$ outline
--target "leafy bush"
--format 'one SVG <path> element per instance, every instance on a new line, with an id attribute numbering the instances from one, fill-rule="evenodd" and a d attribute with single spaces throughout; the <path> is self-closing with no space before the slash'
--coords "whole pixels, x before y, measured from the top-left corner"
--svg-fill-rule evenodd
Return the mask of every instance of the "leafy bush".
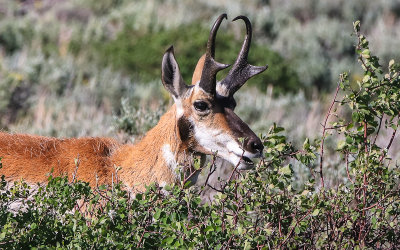
<path id="1" fill-rule="evenodd" d="M 229 179 L 221 182 L 221 189 L 212 203 L 202 203 L 200 196 L 203 187 L 188 187 L 184 175 L 180 184 L 160 188 L 155 185 L 148 186 L 147 191 L 133 197 L 118 184 L 108 187 L 97 187 L 92 190 L 86 183 L 71 181 L 66 177 L 50 177 L 47 186 L 40 186 L 35 190 L 23 183 L 7 183 L 3 175 L 0 184 L 0 248 L 36 247 L 41 248 L 57 247 L 64 248 L 80 247 L 87 248 L 243 248 L 247 249 L 260 248 L 370 248 L 389 249 L 396 248 L 400 238 L 400 189 L 399 184 L 400 170 L 398 165 L 394 165 L 387 153 L 394 141 L 399 124 L 400 102 L 400 65 L 391 61 L 388 73 L 384 74 L 376 56 L 371 55 L 366 38 L 359 33 L 360 25 L 357 21 L 354 27 L 358 41 L 355 48 L 365 76 L 356 86 L 351 85 L 346 74 L 342 74 L 333 100 L 323 124 L 322 139 L 313 144 L 307 139 L 299 150 L 286 141 L 282 128 L 274 126 L 262 138 L 266 148 L 265 157 L 252 171 L 238 172 L 234 169 Z M 347 179 L 336 186 L 329 186 L 325 178 L 325 142 L 330 135 L 337 136 L 338 132 L 343 138 L 335 150 L 342 160 L 339 166 L 346 171 Z M 300 187 L 293 186 L 295 178 L 293 167 L 296 162 L 309 171 L 311 178 Z M 385 145 L 380 146 L 376 143 L 384 128 L 392 133 Z M 340 109 L 350 110 L 351 118 L 342 117 Z M 10 206 L 19 201 L 21 208 L 10 211 Z M 215 166 L 210 165 L 210 175 Z"/>
<path id="2" fill-rule="evenodd" d="M 183 25 L 173 29 L 152 31 L 145 33 L 135 30 L 130 27 L 125 27 L 113 40 L 99 43 L 96 47 L 96 54 L 100 54 L 100 60 L 108 65 L 112 65 L 115 69 L 123 70 L 137 76 L 144 81 L 152 80 L 160 78 L 160 59 L 166 49 L 172 44 L 175 46 L 181 72 L 184 78 L 189 84 L 198 59 L 205 53 L 205 46 L 208 38 L 209 30 L 204 28 L 198 24 L 191 24 L 189 25 Z M 251 48 L 249 57 L 250 63 L 257 65 L 269 64 L 268 74 L 263 74 L 249 81 L 250 84 L 253 84 L 265 91 L 268 84 L 274 84 L 278 92 L 289 91 L 296 92 L 299 88 L 299 81 L 296 74 L 282 57 L 265 46 L 255 43 Z M 236 59 L 239 52 L 242 41 L 238 41 L 231 33 L 219 32 L 217 42 L 217 49 L 216 56 L 219 61 L 232 64 Z"/>
<path id="3" fill-rule="evenodd" d="M 25 41 L 25 39 L 29 39 L 30 40 L 32 36 L 32 31 L 27 27 L 26 23 L 22 22 L 16 22 L 18 23 L 10 22 L 2 22 L 0 26 L 0 45 L 5 51 L 6 52 L 11 54 L 18 50 L 22 49 L 24 45 Z"/>
<path id="4" fill-rule="evenodd" d="M 307 86 L 314 86 L 326 91 L 334 89 L 334 84 L 337 75 L 345 70 L 362 74 L 353 64 L 354 51 L 350 45 L 351 38 L 349 35 L 351 28 L 349 24 L 354 20 L 360 20 L 365 24 L 366 32 L 370 38 L 376 52 L 379 56 L 388 61 L 392 58 L 398 59 L 400 55 L 395 48 L 399 46 L 399 39 L 394 39 L 399 33 L 391 29 L 399 25 L 399 17 L 395 1 L 378 0 L 374 1 L 364 1 L 360 0 L 348 1 L 337 0 L 329 1 L 299 0 L 295 2 L 285 0 L 281 1 L 271 0 L 268 5 L 271 11 L 263 21 L 264 33 L 269 39 L 272 48 L 279 53 L 289 62 L 300 78 L 301 83 Z"/>
<path id="5" fill-rule="evenodd" d="M 23 127 L 24 124 L 26 132 L 60 136 L 73 136 L 84 135 L 86 131 L 101 132 L 93 124 L 93 116 L 98 116 L 94 119 L 101 124 L 110 119 L 113 112 L 118 112 L 121 97 L 127 97 L 132 94 L 132 81 L 108 69 L 100 70 L 84 63 L 78 63 L 71 57 L 45 57 L 40 52 L 35 54 L 17 53 L 3 61 L 0 70 L 0 127 L 7 127 L 12 130 L 14 124 Z M 103 117 L 108 112 L 108 117 Z M 99 113 L 100 108 L 103 112 Z"/>
<path id="6" fill-rule="evenodd" d="M 134 135 L 136 136 L 145 134 L 148 130 L 156 126 L 161 117 L 165 112 L 165 106 L 160 105 L 160 108 L 155 111 L 153 111 L 147 108 L 140 108 L 130 103 L 128 99 L 122 99 L 121 104 L 121 114 L 115 117 L 115 122 L 117 129 L 123 131 L 129 135 Z"/>

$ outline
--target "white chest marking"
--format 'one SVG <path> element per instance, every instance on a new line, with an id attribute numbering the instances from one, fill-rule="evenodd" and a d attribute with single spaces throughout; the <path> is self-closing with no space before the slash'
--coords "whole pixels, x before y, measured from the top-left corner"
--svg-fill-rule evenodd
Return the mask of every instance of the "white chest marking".
<path id="1" fill-rule="evenodd" d="M 164 144 L 162 147 L 162 154 L 165 161 L 169 168 L 173 171 L 174 175 L 177 175 L 177 170 L 176 172 L 177 165 L 178 165 L 176 161 L 175 156 L 171 149 L 170 144 Z"/>

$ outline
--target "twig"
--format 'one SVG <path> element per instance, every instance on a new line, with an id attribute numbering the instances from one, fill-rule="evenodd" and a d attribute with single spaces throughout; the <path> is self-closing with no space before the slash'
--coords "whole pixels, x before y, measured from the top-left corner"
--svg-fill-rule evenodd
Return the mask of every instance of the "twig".
<path id="1" fill-rule="evenodd" d="M 324 128 L 327 130 L 336 130 L 336 129 L 348 126 L 348 125 L 352 123 L 349 123 L 347 124 L 342 125 L 338 126 L 330 127 Z"/>
<path id="2" fill-rule="evenodd" d="M 145 229 L 151 224 L 151 220 L 147 222 L 145 226 L 144 224 L 144 230 L 139 240 L 139 242 L 138 242 L 136 247 L 139 248 L 141 246 L 144 235 L 146 232 L 150 232 Z M 147 213 L 151 213 L 150 212 L 152 209 L 153 208 L 149 208 L 147 211 Z"/>
<path id="3" fill-rule="evenodd" d="M 281 213 L 279 213 L 279 217 L 278 228 L 280 237 L 282 237 L 281 222 L 282 216 L 281 218 Z"/>
<path id="4" fill-rule="evenodd" d="M 365 244 L 364 237 L 365 239 L 365 235 L 366 217 L 365 210 L 362 210 L 362 217 L 360 221 L 360 225 L 359 234 L 358 240 L 360 241 L 361 248 L 363 248 Z M 368 166 L 369 153 L 368 149 L 367 124 L 366 120 L 364 120 L 364 126 L 363 124 L 364 132 L 364 141 L 365 161 L 365 165 Z M 367 172 L 364 172 L 363 177 L 363 185 L 362 189 L 363 203 L 363 207 L 367 206 L 366 205 L 367 185 Z"/>
<path id="5" fill-rule="evenodd" d="M 185 177 L 183 183 L 184 185 L 189 181 L 191 177 L 198 173 L 200 171 L 201 171 L 202 168 L 192 171 L 191 172 L 189 175 L 190 176 Z"/>
<path id="6" fill-rule="evenodd" d="M 80 164 L 79 154 L 78 152 L 77 158 L 75 160 L 75 169 L 73 173 L 72 179 L 72 183 L 74 183 L 76 179 L 78 169 Z"/>
<path id="7" fill-rule="evenodd" d="M 243 158 L 243 156 L 245 152 L 244 149 L 238 163 L 236 165 L 232 171 L 228 180 L 228 182 L 227 180 L 222 188 L 221 187 L 222 193 L 226 190 L 225 189 L 232 179 L 234 173 L 237 172 L 237 168 L 239 167 L 240 163 Z M 215 190 L 217 189 L 212 188 Z M 209 185 L 208 185 L 209 187 L 211 186 Z"/>
<path id="8" fill-rule="evenodd" d="M 223 189 L 220 190 L 214 187 L 207 183 L 207 186 L 215 191 L 222 193 L 223 193 Z"/>
<path id="9" fill-rule="evenodd" d="M 329 118 L 331 114 L 331 111 L 335 103 L 340 87 L 340 82 L 344 81 L 343 80 L 343 76 L 341 74 L 341 78 L 338 83 L 337 86 L 333 100 L 330 106 L 323 125 L 323 130 L 321 144 L 320 163 L 320 171 L 321 184 L 322 188 L 324 188 L 324 184 L 323 167 L 323 163 L 324 147 L 324 143 L 327 129 L 326 125 Z"/>
<path id="10" fill-rule="evenodd" d="M 389 142 L 386 148 L 386 152 L 389 150 L 393 142 L 397 132 L 397 127 L 393 132 Z M 382 162 L 386 154 L 386 153 L 383 153 L 380 159 L 380 163 Z M 400 114 L 399 112 L 398 119 L 400 119 Z"/>
<path id="11" fill-rule="evenodd" d="M 224 190 L 226 186 L 232 179 L 233 175 L 236 171 L 240 164 L 240 162 L 243 158 L 245 151 L 243 150 L 241 157 L 239 161 L 236 165 L 232 172 L 231 173 L 227 183 L 225 184 L 224 188 Z"/>
<path id="12" fill-rule="evenodd" d="M 207 185 L 210 177 L 216 170 L 216 168 L 215 161 L 216 157 L 217 156 L 213 155 L 211 164 L 210 165 L 210 170 L 205 182 L 203 186 L 204 188 Z"/>
<path id="13" fill-rule="evenodd" d="M 389 150 L 392 144 L 396 134 L 397 130 L 398 129 L 395 129 L 392 134 L 391 138 L 387 147 L 385 148 L 388 150 Z"/>
<path id="14" fill-rule="evenodd" d="M 384 113 L 379 119 L 379 123 L 375 138 L 374 139 L 373 144 L 375 144 L 378 136 L 380 132 L 381 127 L 384 115 Z"/>
<path id="15" fill-rule="evenodd" d="M 381 209 L 382 209 L 382 206 L 379 206 L 380 201 L 368 207 L 362 209 L 362 211 L 365 211 L 371 209 L 376 206 Z"/>
<path id="16" fill-rule="evenodd" d="M 307 213 L 298 220 L 297 219 L 295 225 L 293 225 L 290 231 L 287 235 L 285 239 L 282 243 L 279 244 L 279 248 L 280 247 L 286 243 L 286 242 L 289 238 L 293 232 L 295 228 L 301 220 L 302 221 L 306 216 L 307 218 L 308 214 L 309 216 L 312 210 L 313 212 L 314 208 L 313 206 Z"/>
<path id="17" fill-rule="evenodd" d="M 364 121 L 364 144 L 365 152 L 368 159 L 368 145 L 367 130 L 367 123 L 368 122 Z M 368 160 L 367 158 L 366 160 Z"/>
<path id="18" fill-rule="evenodd" d="M 204 169 L 204 166 L 202 166 L 198 169 L 195 169 L 191 163 L 187 163 L 187 167 L 183 167 L 184 175 L 183 185 L 185 185 L 194 175 L 199 173 L 200 172 Z M 189 173 L 189 175 L 187 177 L 186 174 L 188 171 Z M 185 161 L 189 162 L 186 160 L 185 160 Z"/>

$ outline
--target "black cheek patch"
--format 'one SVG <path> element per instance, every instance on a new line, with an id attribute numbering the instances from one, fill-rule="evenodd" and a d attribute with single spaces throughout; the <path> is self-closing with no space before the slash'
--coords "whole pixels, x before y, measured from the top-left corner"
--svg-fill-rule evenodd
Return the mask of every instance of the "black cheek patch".
<path id="1" fill-rule="evenodd" d="M 190 121 L 186 118 L 182 116 L 182 117 L 179 118 L 177 124 L 179 132 L 180 137 L 182 141 L 187 141 L 189 138 L 192 131 L 192 127 Z"/>

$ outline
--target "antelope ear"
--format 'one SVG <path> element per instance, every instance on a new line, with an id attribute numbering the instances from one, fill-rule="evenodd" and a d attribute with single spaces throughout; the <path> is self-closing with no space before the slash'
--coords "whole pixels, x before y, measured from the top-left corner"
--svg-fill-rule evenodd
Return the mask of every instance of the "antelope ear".
<path id="1" fill-rule="evenodd" d="M 185 84 L 180 73 L 179 66 L 175 59 L 173 46 L 171 46 L 165 53 L 163 57 L 162 64 L 162 82 L 167 91 L 171 93 L 175 100 L 180 99 L 186 93 L 189 88 L 189 86 Z"/>

